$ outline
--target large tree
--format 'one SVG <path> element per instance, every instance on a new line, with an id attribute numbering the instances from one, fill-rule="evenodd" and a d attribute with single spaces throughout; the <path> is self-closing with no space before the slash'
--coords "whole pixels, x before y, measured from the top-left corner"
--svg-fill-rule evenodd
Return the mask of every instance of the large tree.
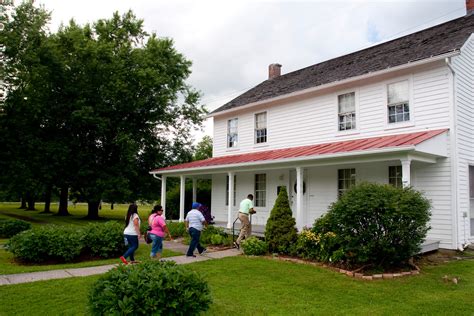
<path id="1" fill-rule="evenodd" d="M 57 33 L 58 46 L 67 51 L 72 61 L 66 63 L 71 69 L 66 75 L 67 88 L 73 90 L 71 121 L 67 123 L 71 129 L 72 152 L 76 166 L 72 187 L 82 195 L 89 205 L 88 217 L 97 219 L 99 202 L 102 198 L 132 200 L 139 198 L 145 185 L 143 179 L 151 180 L 148 172 L 153 168 L 189 159 L 192 138 L 189 134 L 195 126 L 201 123 L 204 110 L 198 105 L 199 95 L 185 81 L 189 75 L 191 63 L 174 49 L 172 40 L 158 37 L 154 34 L 148 35 L 143 29 L 143 21 L 136 18 L 131 11 L 121 16 L 117 12 L 109 20 L 100 20 L 92 26 L 80 27 L 72 22 Z"/>

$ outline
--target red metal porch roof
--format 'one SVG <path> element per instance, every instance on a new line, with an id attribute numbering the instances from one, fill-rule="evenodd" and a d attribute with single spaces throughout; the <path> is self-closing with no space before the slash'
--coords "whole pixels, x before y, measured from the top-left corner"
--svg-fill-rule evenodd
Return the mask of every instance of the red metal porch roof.
<path id="1" fill-rule="evenodd" d="M 151 171 L 155 173 L 162 171 L 166 171 L 207 167 L 266 161 L 287 159 L 291 158 L 306 157 L 349 152 L 408 146 L 417 145 L 448 130 L 446 129 L 426 131 L 412 133 L 383 136 L 351 140 L 288 148 L 233 155 L 222 156 L 167 167 Z"/>

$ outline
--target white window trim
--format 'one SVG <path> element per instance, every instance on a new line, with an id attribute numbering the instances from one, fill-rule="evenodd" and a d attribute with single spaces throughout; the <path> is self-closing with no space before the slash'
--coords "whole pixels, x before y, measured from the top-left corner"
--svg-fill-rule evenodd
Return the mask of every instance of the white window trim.
<path id="1" fill-rule="evenodd" d="M 415 108 L 413 100 L 413 76 L 411 73 L 410 75 L 401 77 L 384 82 L 383 89 L 384 118 L 385 126 L 385 130 L 389 130 L 401 128 L 411 127 L 415 126 Z M 401 82 L 404 81 L 408 81 L 408 93 L 409 97 L 408 99 L 409 103 L 410 115 L 410 120 L 408 121 L 393 123 L 389 123 L 388 116 L 388 85 L 394 83 Z"/>
<path id="2" fill-rule="evenodd" d="M 359 98 L 359 88 L 354 88 L 352 89 L 348 89 L 339 91 L 333 95 L 335 106 L 335 115 L 334 113 L 335 121 L 335 131 L 336 137 L 354 135 L 360 133 L 360 121 Z M 354 93 L 355 107 L 356 123 L 356 127 L 355 129 L 339 131 L 339 126 L 339 96 L 348 93 Z"/>
<path id="3" fill-rule="evenodd" d="M 254 148 L 267 147 L 269 146 L 269 111 L 267 110 L 262 111 L 254 112 L 252 116 L 253 122 L 253 142 Z M 262 143 L 256 143 L 256 137 L 255 133 L 256 129 L 256 121 L 255 119 L 257 114 L 261 114 L 262 113 L 266 113 L 266 127 L 267 133 L 266 138 L 267 136 L 266 142 Z"/>
<path id="4" fill-rule="evenodd" d="M 234 117 L 226 120 L 226 126 L 225 124 L 226 132 L 226 140 L 225 138 L 226 143 L 226 147 L 227 151 L 233 151 L 238 150 L 240 142 L 239 137 L 239 119 L 238 117 Z M 229 121 L 233 120 L 236 119 L 237 121 L 237 142 L 236 146 L 232 147 L 229 147 L 229 138 L 228 140 L 229 134 Z"/>

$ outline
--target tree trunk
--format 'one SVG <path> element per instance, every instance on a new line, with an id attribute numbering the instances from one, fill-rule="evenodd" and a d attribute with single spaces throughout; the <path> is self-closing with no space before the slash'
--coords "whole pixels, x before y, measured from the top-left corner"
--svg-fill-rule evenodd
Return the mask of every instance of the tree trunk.
<path id="1" fill-rule="evenodd" d="M 21 204 L 19 208 L 20 209 L 26 209 L 27 207 L 26 200 L 24 196 L 22 196 L 21 199 Z"/>
<path id="2" fill-rule="evenodd" d="M 111 210 L 115 209 L 114 208 L 114 202 L 111 202 Z"/>
<path id="3" fill-rule="evenodd" d="M 40 213 L 51 213 L 50 206 L 51 202 L 51 198 L 52 190 L 50 186 L 49 186 L 46 191 L 45 194 L 45 203 L 43 212 Z"/>
<path id="4" fill-rule="evenodd" d="M 25 210 L 29 211 L 33 211 L 37 210 L 35 208 L 35 200 L 33 196 L 34 195 L 30 195 L 32 194 L 27 193 L 27 209 Z"/>
<path id="5" fill-rule="evenodd" d="M 87 219 L 91 219 L 94 220 L 99 219 L 99 215 L 98 214 L 100 201 L 88 201 L 88 213 L 86 217 Z"/>
<path id="6" fill-rule="evenodd" d="M 70 215 L 68 211 L 68 186 L 64 185 L 60 187 L 60 196 L 59 207 L 57 215 L 60 216 L 66 216 Z"/>

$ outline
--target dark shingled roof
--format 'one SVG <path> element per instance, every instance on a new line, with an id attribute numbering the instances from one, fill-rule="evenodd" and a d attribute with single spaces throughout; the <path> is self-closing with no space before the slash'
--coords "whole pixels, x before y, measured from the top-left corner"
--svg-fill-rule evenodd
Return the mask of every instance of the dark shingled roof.
<path id="1" fill-rule="evenodd" d="M 212 114 L 231 109 L 251 103 L 268 99 L 298 91 L 385 69 L 459 50 L 474 31 L 474 14 L 466 16 L 396 39 L 346 55 L 316 64 L 263 82 L 210 113 Z"/>

